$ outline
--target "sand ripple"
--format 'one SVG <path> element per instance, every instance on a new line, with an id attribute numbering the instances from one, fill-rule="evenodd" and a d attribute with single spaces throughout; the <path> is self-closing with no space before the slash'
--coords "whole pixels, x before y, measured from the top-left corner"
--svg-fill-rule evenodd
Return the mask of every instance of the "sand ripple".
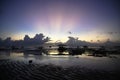
<path id="1" fill-rule="evenodd" d="M 110 72 L 104 71 L 92 70 L 84 68 L 76 67 L 63 68 L 59 66 L 57 66 L 50 64 L 49 65 L 35 64 L 33 63 L 31 64 L 20 61 L 3 60 L 0 60 L 0 80 L 118 80 L 119 74 L 118 74 L 120 71 L 116 72 Z"/>

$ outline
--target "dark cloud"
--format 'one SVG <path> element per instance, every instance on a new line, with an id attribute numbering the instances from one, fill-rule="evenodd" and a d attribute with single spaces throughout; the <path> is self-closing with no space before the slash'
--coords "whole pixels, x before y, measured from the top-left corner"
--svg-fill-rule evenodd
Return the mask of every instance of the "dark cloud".
<path id="1" fill-rule="evenodd" d="M 5 47 L 18 46 L 16 47 L 21 46 L 32 46 L 41 45 L 45 43 L 46 42 L 50 41 L 50 38 L 49 37 L 45 37 L 42 33 L 38 34 L 37 34 L 33 37 L 35 38 L 30 38 L 29 35 L 25 35 L 24 40 L 17 40 L 15 41 L 11 40 L 11 37 L 9 37 L 4 40 L 3 41 L 0 37 L 0 47 Z"/>
<path id="2" fill-rule="evenodd" d="M 80 46 L 88 45 L 89 43 L 85 41 L 78 40 L 78 38 L 73 37 L 69 36 L 68 38 L 70 39 L 65 43 L 68 45 L 73 47 Z"/>
<path id="3" fill-rule="evenodd" d="M 75 38 L 70 36 L 69 38 L 68 36 L 69 39 L 65 44 L 71 47 L 83 46 L 87 45 L 88 46 L 99 46 L 103 45 L 110 46 L 117 46 L 115 45 L 119 46 L 120 45 L 120 41 L 116 42 L 113 42 L 108 38 L 106 42 L 103 43 L 102 44 L 100 40 L 97 40 L 97 43 L 90 43 L 94 41 L 92 39 L 91 42 L 89 42 L 78 40 L 78 38 Z"/>

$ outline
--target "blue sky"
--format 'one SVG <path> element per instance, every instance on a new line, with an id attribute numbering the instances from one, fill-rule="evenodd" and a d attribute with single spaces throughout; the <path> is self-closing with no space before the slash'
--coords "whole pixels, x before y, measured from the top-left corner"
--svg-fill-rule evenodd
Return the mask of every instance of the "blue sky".
<path id="1" fill-rule="evenodd" d="M 13 40 L 23 39 L 24 35 L 27 34 L 31 36 L 29 37 L 33 37 L 36 33 L 42 33 L 46 36 L 48 36 L 54 41 L 60 40 L 64 42 L 65 41 L 66 41 L 68 36 L 80 37 L 79 38 L 80 40 L 84 40 L 88 41 L 92 40 L 97 41 L 98 39 L 102 41 L 104 41 L 108 39 L 115 41 L 120 41 L 120 38 L 118 37 L 120 34 L 120 30 L 119 32 L 120 26 L 120 15 L 119 1 L 117 0 L 1 0 L 0 13 L 0 37 L 4 39 L 6 37 L 12 37 Z M 70 31 L 72 34 L 67 33 Z M 112 32 L 112 34 L 109 34 L 109 32 Z"/>

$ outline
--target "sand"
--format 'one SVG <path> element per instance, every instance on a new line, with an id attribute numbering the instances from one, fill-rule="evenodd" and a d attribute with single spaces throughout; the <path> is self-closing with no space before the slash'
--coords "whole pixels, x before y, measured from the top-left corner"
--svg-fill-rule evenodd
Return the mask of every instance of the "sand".
<path id="1" fill-rule="evenodd" d="M 69 67 L 65 68 L 64 67 L 51 64 L 32 63 L 30 64 L 23 61 L 15 61 L 7 59 L 1 59 L 0 62 L 0 80 L 119 80 L 118 78 L 120 75 L 119 76 L 120 71 L 119 70 L 117 71 L 109 71 L 90 69 L 84 67 L 78 66 Z"/>

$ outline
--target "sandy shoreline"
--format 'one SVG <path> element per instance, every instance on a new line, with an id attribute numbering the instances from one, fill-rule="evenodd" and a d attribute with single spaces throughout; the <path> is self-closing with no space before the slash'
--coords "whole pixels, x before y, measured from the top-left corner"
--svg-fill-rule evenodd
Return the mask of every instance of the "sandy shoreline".
<path id="1" fill-rule="evenodd" d="M 119 70 L 117 71 L 109 71 L 97 70 L 93 70 L 78 66 L 74 67 L 62 68 L 64 67 L 54 65 L 52 64 L 45 65 L 41 64 L 37 64 L 33 63 L 32 64 L 26 63 L 22 61 L 12 61 L 8 59 L 2 59 L 4 60 L 0 60 L 0 80 L 119 80 L 116 78 L 120 76 L 119 75 L 120 71 Z"/>

